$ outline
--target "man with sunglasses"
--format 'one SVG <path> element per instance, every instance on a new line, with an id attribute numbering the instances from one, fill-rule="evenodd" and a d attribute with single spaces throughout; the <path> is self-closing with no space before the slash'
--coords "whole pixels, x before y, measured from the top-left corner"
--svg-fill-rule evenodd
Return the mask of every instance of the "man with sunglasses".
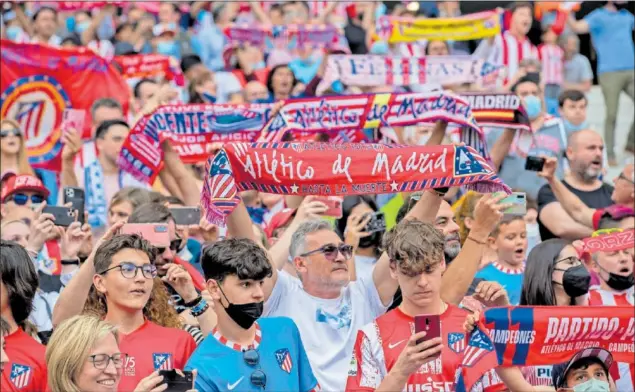
<path id="1" fill-rule="evenodd" d="M 144 314 L 153 289 L 154 279 L 157 275 L 157 268 L 153 262 L 157 252 L 149 242 L 136 235 L 116 235 L 105 240 L 90 259 L 86 263 L 93 263 L 95 272 L 93 279 L 94 288 L 104 300 L 106 311 L 104 320 L 116 326 L 120 334 L 119 348 L 128 355 L 119 387 L 123 391 L 133 390 L 142 379 L 157 370 L 183 369 L 188 359 L 197 346 L 188 332 L 178 329 L 162 327 L 146 319 Z"/>
<path id="2" fill-rule="evenodd" d="M 272 268 L 265 250 L 249 239 L 232 239 L 217 242 L 204 250 L 202 261 L 208 290 L 214 302 L 214 308 L 218 318 L 217 326 L 199 347 L 187 364 L 186 370 L 197 370 L 196 389 L 200 391 L 293 391 L 306 392 L 320 389 L 309 363 L 297 326 L 287 317 L 261 318 L 265 297 L 264 285 L 266 279 L 272 275 Z"/>
<path id="3" fill-rule="evenodd" d="M 545 158 L 545 163 L 542 171 L 538 174 L 547 180 L 555 196 L 567 213 L 576 221 L 590 228 L 597 230 L 601 220 L 605 214 L 605 210 L 614 206 L 610 206 L 605 209 L 593 209 L 588 207 L 557 178 L 554 174 L 557 167 L 557 161 L 552 158 Z M 635 165 L 632 163 L 626 165 L 622 172 L 614 179 L 614 188 L 611 198 L 615 205 L 631 209 L 635 209 Z"/>
<path id="4" fill-rule="evenodd" d="M 33 207 L 42 203 L 48 196 L 50 192 L 37 177 L 26 175 L 17 175 L 9 178 L 5 183 L 2 189 L 0 198 L 5 212 L 9 212 L 12 207 L 19 206 Z"/>

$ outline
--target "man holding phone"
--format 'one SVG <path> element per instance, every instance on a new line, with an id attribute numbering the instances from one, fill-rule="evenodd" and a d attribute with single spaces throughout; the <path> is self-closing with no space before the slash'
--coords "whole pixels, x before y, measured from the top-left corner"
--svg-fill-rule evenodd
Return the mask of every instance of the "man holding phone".
<path id="1" fill-rule="evenodd" d="M 454 390 L 455 372 L 461 363 L 463 351 L 468 343 L 463 326 L 469 312 L 441 300 L 441 283 L 446 264 L 444 258 L 445 237 L 431 224 L 415 220 L 404 220 L 386 234 L 384 240 L 386 251 L 390 259 L 390 276 L 398 281 L 404 300 L 398 307 L 365 326 L 358 332 L 348 374 L 347 391 L 439 390 L 446 391 Z M 489 385 L 502 383 L 496 374 L 491 370 L 485 377 L 491 377 Z"/>

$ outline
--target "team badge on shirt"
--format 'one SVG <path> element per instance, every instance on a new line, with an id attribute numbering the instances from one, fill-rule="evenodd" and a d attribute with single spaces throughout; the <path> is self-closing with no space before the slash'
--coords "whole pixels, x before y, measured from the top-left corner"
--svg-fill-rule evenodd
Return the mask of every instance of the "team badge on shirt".
<path id="1" fill-rule="evenodd" d="M 173 369 L 172 358 L 172 353 L 153 353 L 153 364 L 155 370 L 169 370 Z"/>
<path id="2" fill-rule="evenodd" d="M 15 363 L 12 365 L 10 378 L 13 384 L 19 389 L 23 388 L 29 385 L 31 379 L 32 371 L 31 367 Z"/>
<path id="3" fill-rule="evenodd" d="M 480 359 L 493 350 L 493 345 L 491 339 L 484 333 L 477 328 L 472 334 L 469 341 L 467 348 L 464 355 L 463 364 L 465 366 L 470 367 L 477 363 Z"/>
<path id="4" fill-rule="evenodd" d="M 291 357 L 288 349 L 284 348 L 286 349 L 280 349 L 275 352 L 275 356 L 278 363 L 281 369 L 289 374 L 290 374 L 293 367 L 293 365 Z"/>
<path id="5" fill-rule="evenodd" d="M 462 352 L 465 348 L 465 335 L 462 333 L 449 333 L 448 336 L 448 347 L 453 351 L 458 354 Z"/>

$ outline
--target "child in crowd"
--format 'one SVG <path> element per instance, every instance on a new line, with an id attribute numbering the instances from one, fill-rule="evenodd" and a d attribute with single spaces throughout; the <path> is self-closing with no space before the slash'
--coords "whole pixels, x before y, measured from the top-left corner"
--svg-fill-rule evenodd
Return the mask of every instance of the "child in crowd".
<path id="1" fill-rule="evenodd" d="M 517 215 L 505 215 L 501 221 L 490 235 L 489 240 L 490 247 L 497 254 L 497 260 L 487 265 L 476 274 L 476 278 L 480 278 L 489 281 L 495 281 L 502 285 L 508 293 L 510 304 L 515 305 L 519 304 L 523 278 L 524 266 L 527 248 L 527 233 L 526 224 L 523 216 Z"/>
<path id="2" fill-rule="evenodd" d="M 576 131 L 588 129 L 587 112 L 588 101 L 584 93 L 578 90 L 565 90 L 560 94 L 558 99 L 559 113 L 564 123 L 566 133 L 569 134 Z"/>
<path id="3" fill-rule="evenodd" d="M 558 116 L 558 98 L 564 77 L 564 51 L 557 43 L 558 35 L 552 27 L 552 24 L 543 24 L 544 31 L 542 37 L 542 44 L 538 46 L 538 52 L 542 65 L 541 83 L 544 87 L 544 92 L 546 108 L 548 114 Z"/>

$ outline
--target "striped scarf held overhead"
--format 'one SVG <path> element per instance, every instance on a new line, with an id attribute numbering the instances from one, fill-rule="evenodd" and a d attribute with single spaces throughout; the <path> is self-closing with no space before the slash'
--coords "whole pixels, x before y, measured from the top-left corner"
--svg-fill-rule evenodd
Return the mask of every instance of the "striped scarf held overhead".
<path id="1" fill-rule="evenodd" d="M 466 146 L 442 145 L 429 147 L 394 145 L 350 143 L 338 144 L 316 143 L 230 143 L 208 160 L 206 177 L 201 202 L 208 221 L 218 225 L 224 225 L 225 220 L 240 201 L 239 192 L 249 190 L 288 195 L 334 195 L 338 196 L 408 192 L 441 187 L 462 186 L 482 192 L 504 191 L 509 193 L 510 189 L 498 178 L 488 162 L 473 149 Z"/>
<path id="2" fill-rule="evenodd" d="M 310 132 L 338 131 L 345 132 L 353 130 L 370 129 L 385 127 L 414 125 L 418 123 L 442 120 L 456 125 L 461 128 L 461 140 L 469 144 L 483 157 L 489 158 L 487 147 L 483 133 L 473 116 L 468 102 L 460 97 L 443 92 L 433 93 L 388 93 L 323 97 L 289 100 L 262 130 L 259 141 L 264 142 L 281 141 L 287 132 Z"/>
<path id="3" fill-rule="evenodd" d="M 206 147 L 209 143 L 233 141 L 252 141 L 257 138 L 263 126 L 267 123 L 273 104 L 263 104 L 232 105 L 228 104 L 201 104 L 179 105 L 164 105 L 152 113 L 141 118 L 131 130 L 122 148 L 118 162 L 122 170 L 131 174 L 140 181 L 147 183 L 153 183 L 159 171 L 163 158 L 161 143 L 169 139 L 172 146 L 184 163 L 195 163 L 203 161 L 207 158 Z"/>
<path id="4" fill-rule="evenodd" d="M 291 50 L 311 48 L 312 49 L 329 48 L 339 43 L 339 34 L 336 28 L 330 25 L 293 25 L 271 26 L 256 26 L 245 24 L 232 24 L 223 31 L 230 44 L 243 44 L 248 43 L 259 48 L 269 50 L 276 49 L 284 49 Z"/>
<path id="5" fill-rule="evenodd" d="M 454 85 L 466 83 L 476 83 L 487 84 L 497 79 L 501 68 L 471 56 L 398 57 L 367 55 L 329 55 L 325 74 L 323 79 L 317 87 L 317 95 L 321 94 L 338 82 L 348 86 L 411 86 L 427 84 L 444 85 Z"/>

